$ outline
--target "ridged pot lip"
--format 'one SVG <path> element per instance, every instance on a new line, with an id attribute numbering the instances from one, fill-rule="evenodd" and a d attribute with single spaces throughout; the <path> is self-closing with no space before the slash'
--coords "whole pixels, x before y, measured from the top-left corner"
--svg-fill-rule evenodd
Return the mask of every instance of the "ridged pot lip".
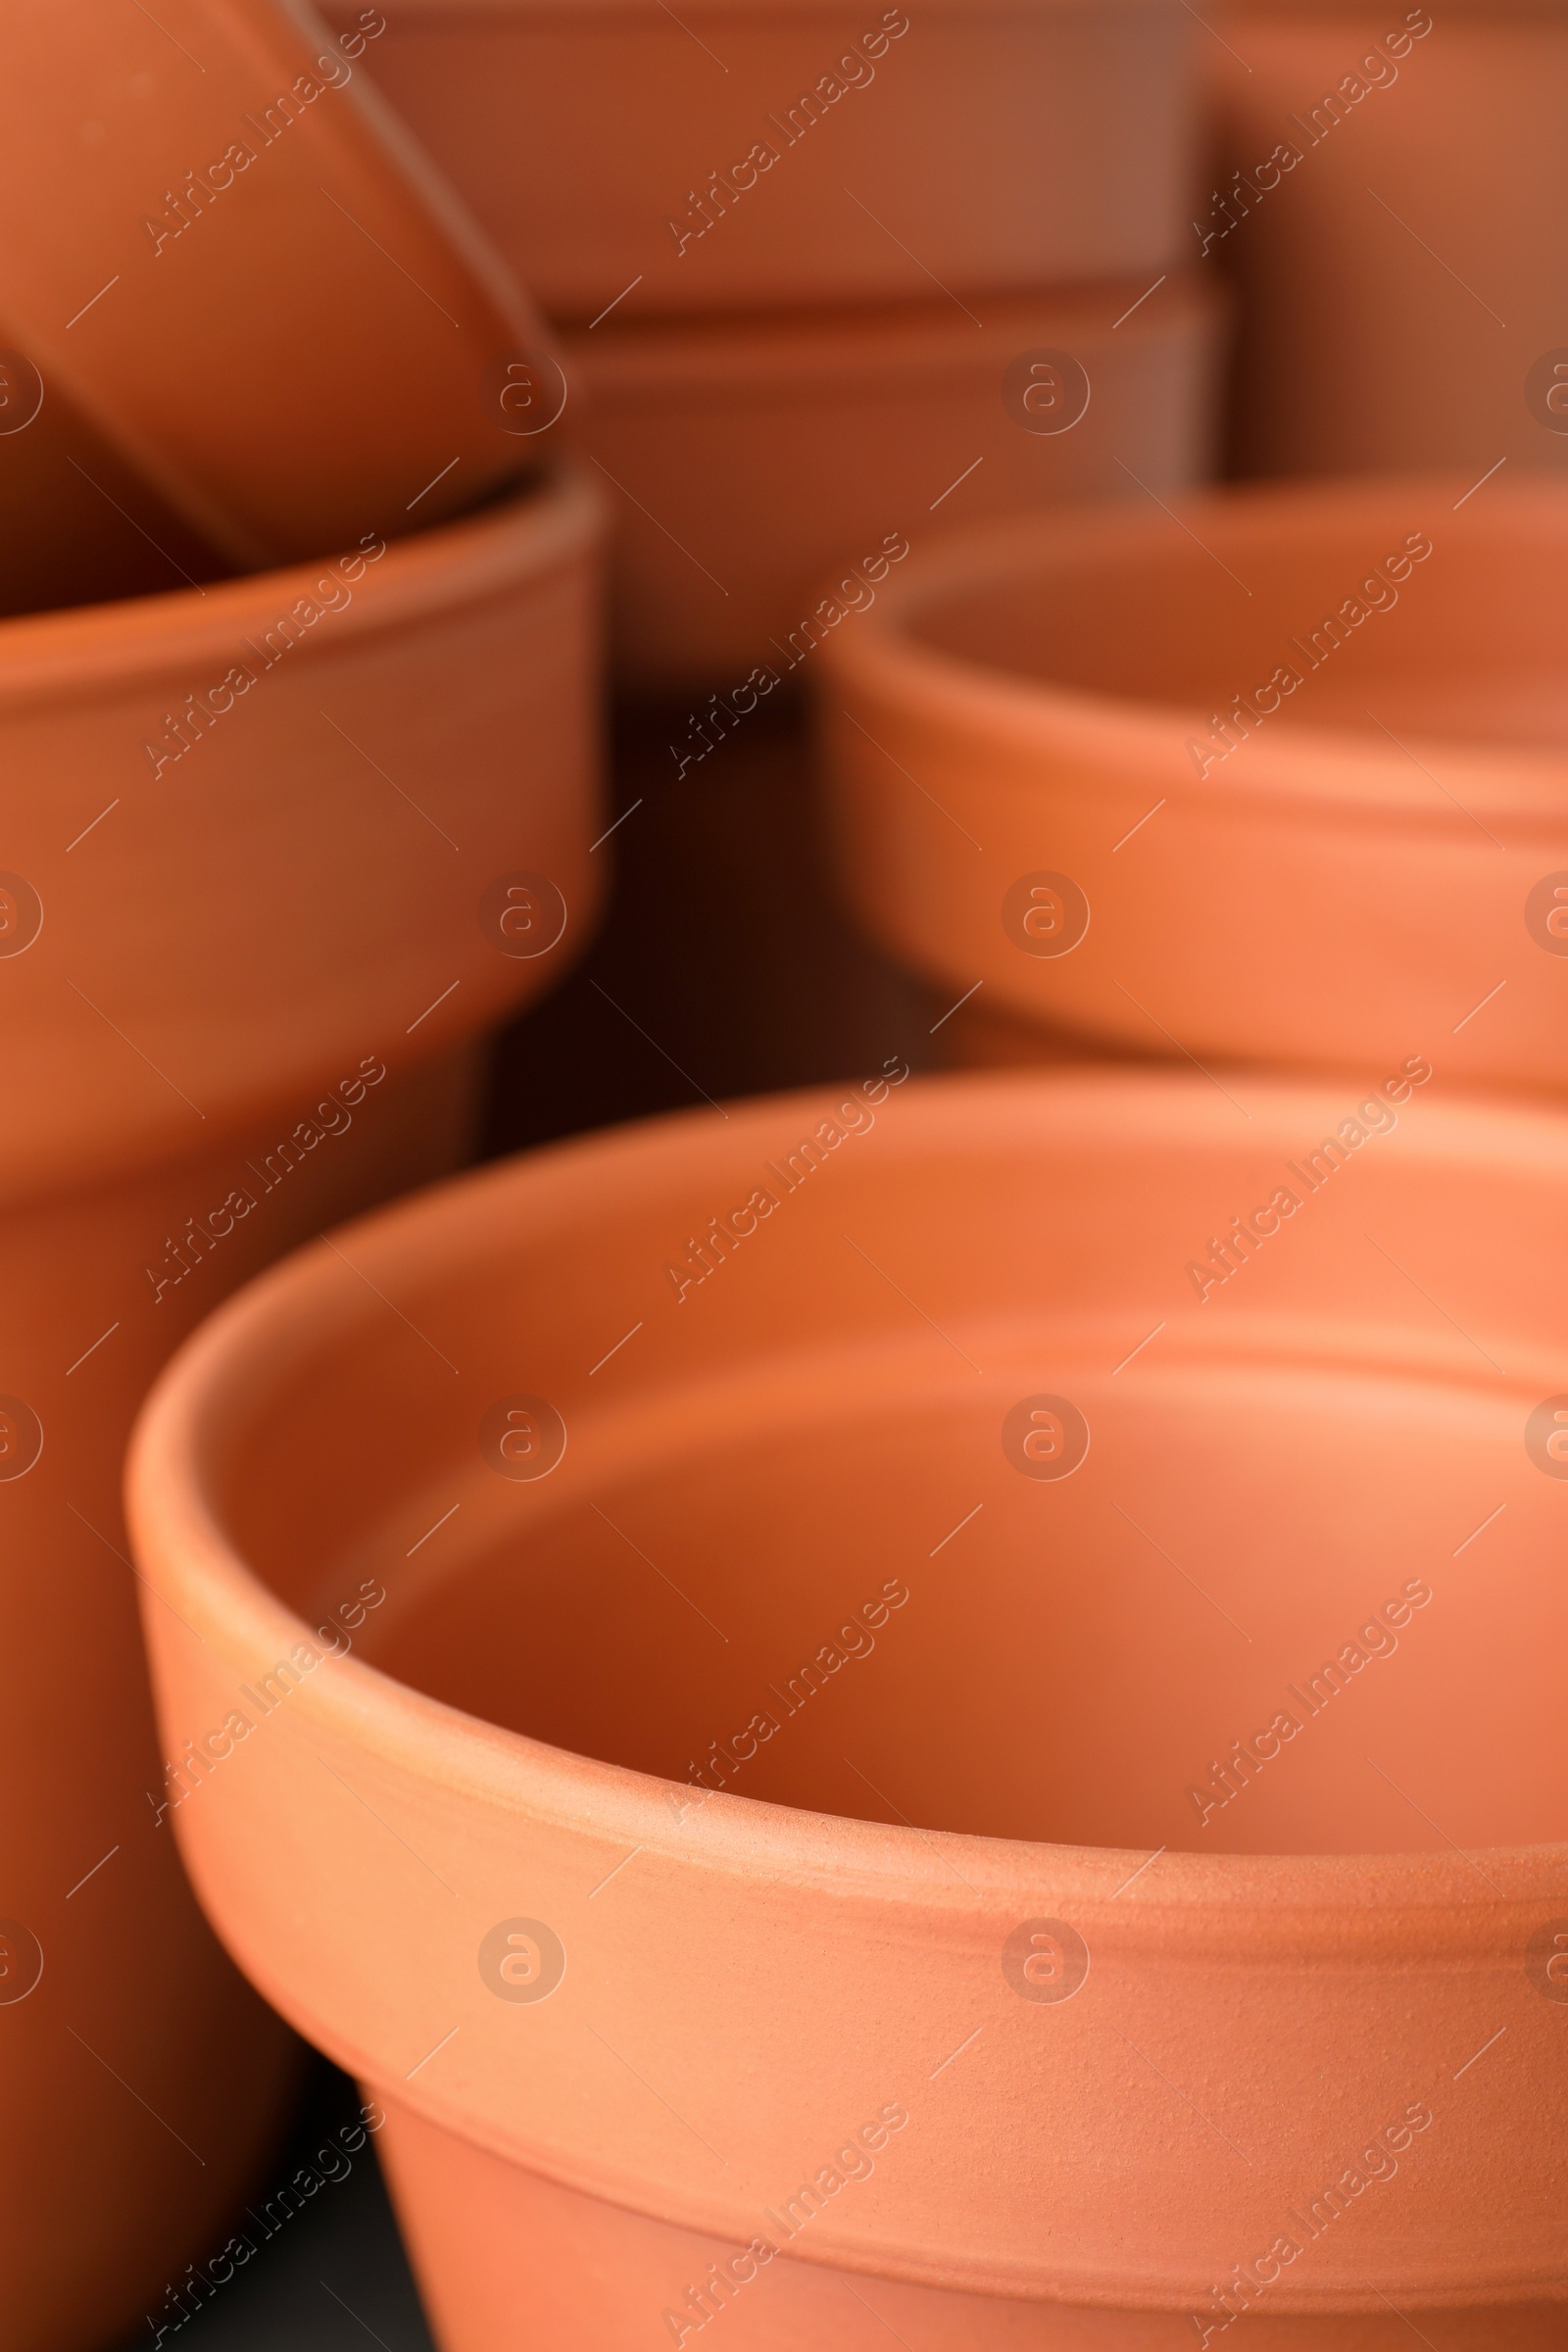
<path id="1" fill-rule="evenodd" d="M 618 20 L 648 20 L 647 0 L 385 0 L 381 9 L 390 28 L 445 29 L 448 25 L 565 22 L 573 34 Z M 934 0 L 937 13 L 964 18 L 1055 17 L 1179 22 L 1181 0 Z M 689 13 L 741 24 L 785 19 L 844 21 L 844 0 L 693 0 Z M 325 0 L 319 11 L 329 25 L 348 22 L 354 12 L 345 0 Z"/>
<path id="2" fill-rule="evenodd" d="M 781 388 L 821 387 L 838 396 L 893 382 L 907 396 L 910 368 L 965 382 L 996 376 L 998 341 L 1050 336 L 1107 347 L 1123 316 L 1118 348 L 1147 351 L 1216 325 L 1228 307 L 1223 288 L 1190 270 L 1171 270 L 1148 311 L 1136 307 L 1147 282 L 1104 277 L 1042 290 L 1009 289 L 980 300 L 986 334 L 977 338 L 972 318 L 943 299 L 889 302 L 859 313 L 816 305 L 788 315 L 772 310 L 636 316 L 592 332 L 578 323 L 560 329 L 564 357 L 581 368 L 596 403 L 659 401 L 680 411 L 743 394 L 776 407 Z"/>
<path id="3" fill-rule="evenodd" d="M 336 564 L 363 552 L 350 548 L 325 551 L 318 559 L 171 592 L 0 620 L 0 719 L 67 698 L 73 707 L 161 680 L 169 670 L 229 657 L 247 634 L 269 628 Z M 555 462 L 458 520 L 383 544 L 335 619 L 332 643 L 338 648 L 485 600 L 589 554 L 607 533 L 607 504 L 591 475 L 577 464 Z"/>
<path id="4" fill-rule="evenodd" d="M 1412 761 L 1461 776 L 1488 814 L 1550 833 L 1568 826 L 1568 756 L 1444 734 L 1403 736 L 1384 750 L 1348 728 L 1303 723 L 1249 742 L 1244 760 L 1218 762 L 1200 779 L 1188 750 L 1190 737 L 1209 723 L 1201 709 L 1038 680 L 933 647 L 915 633 L 924 614 L 1002 582 L 1117 560 L 1131 567 L 1152 551 L 1168 552 L 1175 526 L 1210 552 L 1244 562 L 1248 551 L 1340 536 L 1349 529 L 1409 532 L 1422 504 L 1459 537 L 1560 547 L 1568 524 L 1568 486 L 1538 475 L 1523 483 L 1479 485 L 1458 475 L 1415 473 L 1221 486 L 1165 503 L 1093 502 L 1047 513 L 1016 514 L 952 531 L 916 551 L 879 585 L 875 602 L 823 645 L 823 672 L 841 695 L 869 694 L 936 729 L 1051 760 L 1063 774 L 1155 774 L 1177 804 L 1222 809 L 1239 818 L 1275 805 L 1309 808 L 1338 826 L 1353 811 L 1422 832 L 1473 834 L 1476 819 L 1419 774 Z M 1360 552 L 1355 565 L 1380 561 Z"/>
<path id="5" fill-rule="evenodd" d="M 460 1806 L 638 1847 L 654 1863 L 806 1888 L 928 1915 L 1018 1914 L 1050 1893 L 1130 1948 L 1151 1944 L 1231 1963 L 1347 1953 L 1372 1964 L 1451 1951 L 1516 1952 L 1522 1925 L 1562 1894 L 1568 1841 L 1446 1851 L 1311 1855 L 1162 1853 L 1155 1870 L 1143 1850 L 1070 1845 L 872 1823 L 715 1791 L 673 1827 L 667 1781 L 505 1730 L 421 1693 L 351 1652 L 294 1695 L 319 1732 Z M 141 1574 L 154 1592 L 245 1673 L 311 1638 L 306 1621 L 273 1594 L 228 1540 L 208 1466 L 246 1418 L 262 1361 L 271 1378 L 360 1324 L 368 1283 L 415 1247 L 427 1276 L 470 1265 L 531 1218 L 559 1226 L 612 1215 L 616 1194 L 703 1169 L 714 1152 L 713 1123 L 702 1110 L 678 1112 L 557 1145 L 465 1174 L 357 1221 L 271 1268 L 218 1310 L 172 1359 L 145 1402 L 126 1458 L 126 1511 Z M 1021 1116 L 1049 1121 L 1053 1142 L 1223 1145 L 1230 1140 L 1201 1079 L 1153 1071 L 1137 1075 L 969 1073 L 914 1081 L 901 1106 L 900 1151 L 915 1159 L 951 1149 L 954 1130 L 1018 1147 Z M 1568 1120 L 1542 1108 L 1457 1099 L 1388 1141 L 1420 1164 L 1554 1174 L 1568 1193 Z M 1237 1079 L 1256 1120 L 1274 1115 L 1288 1134 L 1341 1106 L 1329 1085 Z M 721 1138 L 724 1155 L 776 1134 L 781 1115 L 820 1113 L 830 1095 L 811 1090 L 731 1105 Z M 365 1282 L 342 1284 L 345 1254 Z"/>

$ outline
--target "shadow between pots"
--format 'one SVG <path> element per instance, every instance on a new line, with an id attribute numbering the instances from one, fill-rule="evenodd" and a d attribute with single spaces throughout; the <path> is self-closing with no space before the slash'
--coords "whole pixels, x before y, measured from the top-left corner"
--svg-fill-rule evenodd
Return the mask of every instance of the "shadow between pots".
<path id="1" fill-rule="evenodd" d="M 177 2338 L 196 2352 L 345 2352 L 369 2341 L 389 2352 L 433 2352 L 433 2345 L 395 2225 L 356 2084 L 324 2060 L 316 2061 L 295 2130 L 272 2158 L 250 2205 L 235 2217 L 234 2230 L 168 2288 L 145 2328 L 115 2347 L 113 2352 L 149 2352 Z"/>

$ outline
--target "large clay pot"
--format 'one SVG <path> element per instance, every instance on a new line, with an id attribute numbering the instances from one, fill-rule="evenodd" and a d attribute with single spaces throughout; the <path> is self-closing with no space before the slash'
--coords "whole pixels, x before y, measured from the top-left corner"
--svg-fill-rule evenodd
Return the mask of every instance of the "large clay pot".
<path id="1" fill-rule="evenodd" d="M 840 565 L 839 615 L 868 603 L 892 549 L 919 546 L 950 521 L 1122 492 L 1139 499 L 1190 485 L 1209 470 L 1221 308 L 1210 288 L 1182 281 L 961 302 L 942 299 L 870 313 L 657 323 L 610 321 L 563 338 L 564 364 L 584 397 L 573 416 L 577 443 L 616 492 L 617 529 L 611 584 L 616 674 L 640 686 L 699 685 L 740 700 L 754 664 L 787 680 L 836 623 L 824 610 L 831 566 Z M 700 697 L 689 749 L 702 750 Z"/>
<path id="2" fill-rule="evenodd" d="M 1243 472 L 1289 473 L 1461 466 L 1470 482 L 1505 462 L 1561 468 L 1568 460 L 1568 334 L 1561 303 L 1565 166 L 1559 128 L 1568 101 L 1568 25 L 1551 0 L 1458 0 L 1437 9 L 1370 6 L 1366 0 L 1231 0 L 1204 15 L 1216 36 L 1201 43 L 1211 85 L 1213 181 L 1192 222 L 1190 256 L 1234 276 L 1241 296 L 1239 364 L 1233 412 L 1234 453 Z"/>
<path id="3" fill-rule="evenodd" d="M 14 620 L 0 634 L 0 757 L 14 781 L 0 887 L 0 1078 L 9 1113 L 0 1191 L 29 1197 L 96 1161 L 107 1132 L 121 1160 L 179 1153 L 377 1051 L 429 1052 L 473 1035 L 553 979 L 594 915 L 606 860 L 588 850 L 597 833 L 599 500 L 585 483 L 566 475 L 465 521 L 387 547 L 379 540 L 319 564 L 98 609 Z"/>
<path id="4" fill-rule="evenodd" d="M 385 21 L 365 7 L 334 36 L 301 0 L 168 0 L 156 10 L 88 0 L 14 0 L 0 27 L 0 58 L 8 97 L 0 155 L 0 202 L 28 226 L 0 252 L 0 339 L 24 349 L 3 355 L 51 405 L 63 399 L 204 540 L 232 563 L 252 567 L 311 557 L 370 531 L 404 532 L 466 509 L 507 480 L 541 444 L 518 428 L 549 420 L 564 390 L 541 346 L 536 314 L 361 70 Z"/>
<path id="5" fill-rule="evenodd" d="M 211 2251 L 254 2180 L 294 2082 L 289 2037 L 240 1982 L 202 1922 L 173 1855 L 119 1507 L 121 1456 L 135 1408 L 162 1360 L 229 1288 L 343 1214 L 460 1165 L 474 1123 L 475 1034 L 556 975 L 582 942 L 597 893 L 587 844 L 598 830 L 591 588 L 600 526 L 592 494 L 566 483 L 378 556 L 0 629 L 0 741 L 14 785 L 0 896 L 0 1063 L 9 1114 L 0 1158 L 0 1521 L 12 1686 L 0 1723 L 0 1763 L 10 1807 L 0 1892 L 0 2280 L 6 2352 L 85 2352 L 136 2325 L 174 2325 L 184 2265 Z M 293 645 L 268 640 L 309 602 Z"/>
<path id="6" fill-rule="evenodd" d="M 1565 1264 L 1536 1245 L 1568 1207 L 1568 1121 L 1462 1101 L 1411 1057 L 1362 1092 L 1154 1077 L 902 1081 L 902 1064 L 844 1091 L 698 1112 L 501 1166 L 354 1227 L 269 1276 L 207 1324 L 158 1390 L 133 1449 L 129 1493 L 176 1830 L 208 1911 L 256 1984 L 383 2102 L 392 2186 L 445 2352 L 693 2343 L 715 2319 L 743 2352 L 796 2345 L 1178 2352 L 1244 2313 L 1272 2352 L 1393 2352 L 1413 2326 L 1438 2345 L 1545 2352 L 1568 2321 L 1564 1732 L 1554 1680 L 1563 1635 Z"/>
<path id="7" fill-rule="evenodd" d="M 1461 479 L 1248 491 L 1153 510 L 1007 522 L 910 556 L 868 612 L 822 647 L 817 686 L 836 797 L 842 885 L 875 938 L 946 997 L 1138 1055 L 1376 1071 L 1419 1051 L 1450 1080 L 1561 1092 L 1568 1083 L 1568 810 L 1558 640 L 1568 600 L 1568 491 L 1501 480 L 1471 500 Z"/>
<path id="8" fill-rule="evenodd" d="M 918 12 L 843 0 L 697 0 L 677 13 L 638 0 L 389 0 L 367 65 L 546 309 L 586 322 L 613 303 L 617 315 L 925 297 L 934 279 L 966 292 L 1132 276 L 1147 281 L 1172 264 L 1191 174 L 1191 18 L 1171 0 L 943 0 Z M 350 0 L 330 0 L 331 22 L 347 31 L 358 19 Z"/>

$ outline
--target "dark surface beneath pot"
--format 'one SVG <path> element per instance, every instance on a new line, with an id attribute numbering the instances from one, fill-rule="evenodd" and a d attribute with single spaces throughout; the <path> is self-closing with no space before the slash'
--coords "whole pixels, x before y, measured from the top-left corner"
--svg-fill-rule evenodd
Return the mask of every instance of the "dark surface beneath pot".
<path id="1" fill-rule="evenodd" d="M 378 2343 L 384 2352 L 435 2352 L 373 2152 L 373 2140 L 348 2156 L 361 2112 L 358 2090 L 349 2078 L 318 2059 L 297 2128 L 274 2159 L 250 2208 L 233 2222 L 257 2249 L 241 2266 L 224 2269 L 221 2246 L 211 2248 L 207 2263 L 217 2261 L 223 2282 L 193 2290 L 188 2272 L 149 2316 L 149 2323 L 114 2352 L 150 2352 L 177 2341 L 195 2352 L 347 2352 Z M 286 2214 L 285 2185 L 297 2182 L 302 2203 Z"/>

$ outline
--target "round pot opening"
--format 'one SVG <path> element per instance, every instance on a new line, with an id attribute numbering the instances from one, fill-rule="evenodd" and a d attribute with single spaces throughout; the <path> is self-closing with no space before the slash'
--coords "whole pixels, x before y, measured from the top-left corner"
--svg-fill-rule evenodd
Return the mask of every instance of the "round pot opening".
<path id="1" fill-rule="evenodd" d="M 1399 758 L 1398 738 L 1417 736 L 1556 751 L 1568 744 L 1568 697 L 1555 653 L 1568 608 L 1568 558 L 1560 525 L 1565 494 L 1545 483 L 1515 492 L 1494 482 L 1454 512 L 1463 484 L 1413 479 L 1370 485 L 1231 493 L 1187 503 L 1177 519 L 1163 513 L 1090 527 L 1050 522 L 974 541 L 896 588 L 902 625 L 914 645 L 1030 685 L 1202 716 L 1217 713 L 1243 742 L 1253 732 L 1328 728 L 1363 735 L 1382 754 Z"/>
<path id="2" fill-rule="evenodd" d="M 1504 1341 L 1471 1300 L 1502 1284 L 1556 1189 L 1554 1125 L 1510 1168 L 1507 1147 L 1465 1155 L 1461 1114 L 1415 1105 L 1449 1136 L 1431 1155 L 1393 1131 L 1316 1189 L 1213 1298 L 1198 1299 L 1183 1257 L 1192 1230 L 1322 1111 L 1324 1097 L 1264 1094 L 1248 1128 L 1195 1081 L 927 1082 L 808 1178 L 679 1298 L 661 1260 L 750 1166 L 773 1168 L 805 1100 L 738 1108 L 720 1152 L 688 1120 L 522 1162 L 386 1221 L 289 1273 L 310 1295 L 221 1408 L 208 1490 L 226 1540 L 271 1590 L 315 1623 L 368 1582 L 384 1593 L 354 1631 L 355 1657 L 466 1713 L 563 1749 L 708 1791 L 932 1831 L 1148 1851 L 1354 1854 L 1514 1846 L 1568 1838 L 1568 1735 L 1550 1679 L 1568 1632 L 1568 1593 L 1552 1569 L 1568 1489 L 1535 1429 L 1549 1383 L 1526 1302 Z M 1148 1132 L 1093 1139 L 1106 1114 Z"/>

